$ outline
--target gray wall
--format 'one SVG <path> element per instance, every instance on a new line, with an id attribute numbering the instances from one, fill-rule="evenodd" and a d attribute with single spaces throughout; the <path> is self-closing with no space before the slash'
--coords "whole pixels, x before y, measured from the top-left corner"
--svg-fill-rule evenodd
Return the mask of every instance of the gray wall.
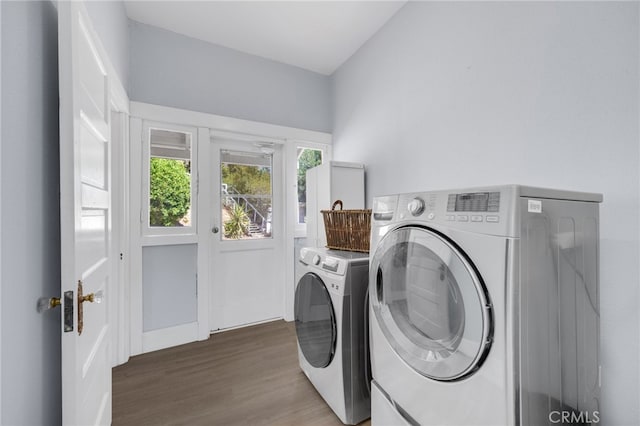
<path id="1" fill-rule="evenodd" d="M 575 2 L 487 3 L 410 2 L 333 75 L 334 113 L 334 159 L 366 163 L 368 204 L 374 195 L 422 190 L 505 183 L 518 183 L 605 193 L 601 209 L 601 272 L 602 424 L 617 425 L 639 424 L 639 269 L 639 83 L 639 3 Z"/>
<path id="2" fill-rule="evenodd" d="M 319 131 L 331 131 L 330 102 L 330 79 L 326 76 L 208 43 L 154 27 L 132 21 L 130 25 L 131 57 L 130 100 L 244 119 Z"/>
<path id="3" fill-rule="evenodd" d="M 38 297 L 59 295 L 60 280 L 58 112 L 57 11 L 51 2 L 2 2 L 2 47 L 2 132 L 1 136 L 2 234 L 2 307 L 1 311 L 2 375 L 1 425 L 51 425 L 61 423 L 60 366 L 60 309 L 42 314 L 35 312 Z"/>
<path id="4" fill-rule="evenodd" d="M 146 332 L 185 324 L 197 322 L 197 244 L 154 246 L 143 247 L 142 263 L 143 289 L 143 330 Z"/>
<path id="5" fill-rule="evenodd" d="M 125 89 L 128 90 L 129 86 L 129 22 L 123 1 L 86 1 L 85 4 L 87 11 L 92 21 L 93 26 L 100 39 L 119 78 Z"/>

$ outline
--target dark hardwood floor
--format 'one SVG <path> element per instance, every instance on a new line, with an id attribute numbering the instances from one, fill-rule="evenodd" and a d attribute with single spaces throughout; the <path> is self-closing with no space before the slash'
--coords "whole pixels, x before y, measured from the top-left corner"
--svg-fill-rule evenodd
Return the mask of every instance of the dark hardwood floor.
<path id="1" fill-rule="evenodd" d="M 113 426 L 147 425 L 283 425 L 338 426 L 342 424 L 301 371 L 298 364 L 294 323 L 273 322 L 215 334 L 208 340 L 132 357 L 128 363 L 113 369 Z M 371 425 L 367 419 L 362 425 Z"/>

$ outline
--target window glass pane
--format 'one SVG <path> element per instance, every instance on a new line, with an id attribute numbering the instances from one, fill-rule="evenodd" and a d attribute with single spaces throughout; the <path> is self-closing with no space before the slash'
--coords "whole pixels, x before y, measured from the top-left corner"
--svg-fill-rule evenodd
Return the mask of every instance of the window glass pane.
<path id="1" fill-rule="evenodd" d="M 302 224 L 306 222 L 306 171 L 311 168 L 315 167 L 322 164 L 322 150 L 307 148 L 297 148 L 297 176 L 298 198 L 298 223 Z"/>
<path id="2" fill-rule="evenodd" d="M 372 261 L 372 269 L 375 273 L 371 300 L 374 313 L 387 340 L 398 355 L 420 374 L 439 380 L 453 380 L 472 373 L 491 343 L 488 307 L 486 294 L 471 265 L 467 263 L 454 247 L 437 235 L 420 228 L 405 227 L 389 232 L 376 251 Z"/>
<path id="3" fill-rule="evenodd" d="M 191 134 L 157 129 L 150 129 L 149 223 L 149 227 L 180 227 L 191 226 Z"/>
<path id="4" fill-rule="evenodd" d="M 272 154 L 231 151 L 221 151 L 221 196 L 222 240 L 230 240 L 270 238 L 272 233 Z"/>
<path id="5" fill-rule="evenodd" d="M 330 296 L 323 282 L 315 274 L 307 273 L 300 280 L 295 291 L 295 325 L 298 342 L 305 358 L 313 367 L 320 368 L 326 367 L 332 361 L 336 343 L 336 327 L 333 307 Z"/>

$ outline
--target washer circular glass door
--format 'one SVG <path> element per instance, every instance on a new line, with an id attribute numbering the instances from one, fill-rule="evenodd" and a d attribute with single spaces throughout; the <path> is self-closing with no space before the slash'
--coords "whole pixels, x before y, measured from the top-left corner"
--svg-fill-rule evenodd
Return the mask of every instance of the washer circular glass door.
<path id="1" fill-rule="evenodd" d="M 490 347 L 491 335 L 491 313 L 487 294 L 482 282 L 471 263 L 458 248 L 443 236 L 426 228 L 407 226 L 390 231 L 382 240 L 373 257 L 370 270 L 371 301 L 374 313 L 383 333 L 397 354 L 417 372 L 432 379 L 446 381 L 455 380 L 470 374 L 478 368 Z"/>
<path id="2" fill-rule="evenodd" d="M 337 331 L 334 310 L 330 295 L 322 280 L 315 274 L 308 272 L 299 281 L 296 289 L 294 306 L 295 314 L 295 325 L 299 346 L 307 362 L 316 368 L 323 368 L 329 365 L 333 358 L 335 351 L 337 336 Z"/>

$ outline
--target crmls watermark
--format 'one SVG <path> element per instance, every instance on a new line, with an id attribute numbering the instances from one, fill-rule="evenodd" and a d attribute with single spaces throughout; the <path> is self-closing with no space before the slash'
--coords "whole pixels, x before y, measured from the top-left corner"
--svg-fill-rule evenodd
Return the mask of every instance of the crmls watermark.
<path id="1" fill-rule="evenodd" d="M 551 411 L 549 414 L 549 421 L 554 424 L 596 424 L 600 422 L 600 415 L 599 411 L 582 411 L 578 412 L 574 411 Z"/>

